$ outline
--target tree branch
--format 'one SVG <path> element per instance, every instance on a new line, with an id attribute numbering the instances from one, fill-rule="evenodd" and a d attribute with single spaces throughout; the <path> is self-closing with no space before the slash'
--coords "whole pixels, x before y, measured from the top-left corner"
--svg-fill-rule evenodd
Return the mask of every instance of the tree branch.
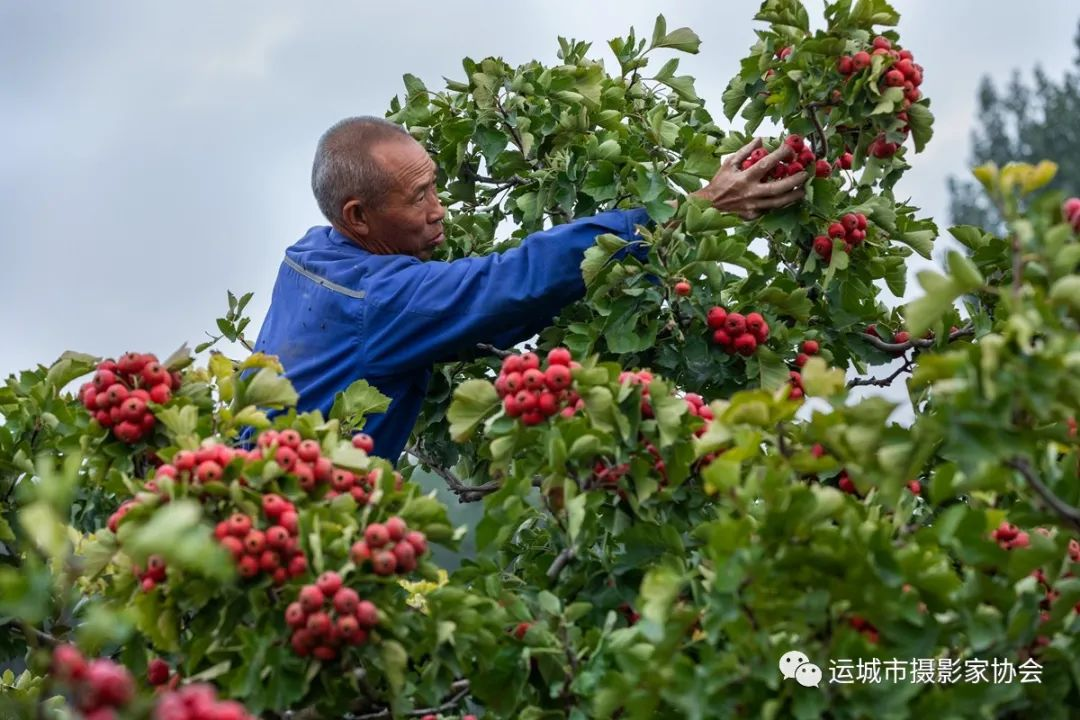
<path id="1" fill-rule="evenodd" d="M 807 106 L 807 114 L 815 127 L 817 138 L 821 141 L 816 154 L 819 159 L 827 159 L 827 145 L 824 131 L 817 117 L 815 107 Z M 813 176 L 811 169 L 806 168 L 807 172 Z"/>
<path id="2" fill-rule="evenodd" d="M 923 349 L 931 347 L 935 344 L 934 339 L 910 339 L 907 341 L 899 343 L 888 343 L 873 335 L 866 333 L 862 333 L 862 338 L 875 347 L 883 351 L 895 354 L 899 354 L 912 347 Z M 974 336 L 974 328 L 969 325 L 949 335 L 950 342 L 961 337 L 970 336 Z"/>
<path id="3" fill-rule="evenodd" d="M 894 372 L 886 378 L 878 379 L 872 377 L 864 378 L 857 378 L 848 382 L 847 387 L 849 389 L 860 386 L 870 386 L 887 387 L 902 373 L 911 369 L 914 363 L 913 358 L 907 358 L 905 362 Z"/>
<path id="4" fill-rule="evenodd" d="M 497 356 L 503 359 L 511 355 L 516 354 L 511 350 L 505 350 L 497 348 L 492 345 L 485 343 L 477 343 L 476 345 L 477 349 Z"/>
<path id="5" fill-rule="evenodd" d="M 547 571 L 547 576 L 550 581 L 554 582 L 565 567 L 574 557 L 575 553 L 572 547 L 569 547 L 560 552 Z"/>
<path id="6" fill-rule="evenodd" d="M 451 690 L 455 692 L 449 699 L 435 707 L 415 709 L 404 714 L 404 717 L 419 717 L 430 714 L 435 715 L 454 710 L 469 693 L 469 679 L 462 679 L 451 684 Z M 389 708 L 385 708 L 375 712 L 352 716 L 352 720 L 382 720 L 393 717 Z"/>
<path id="7" fill-rule="evenodd" d="M 1069 505 L 1059 498 L 1036 476 L 1027 460 L 1021 456 L 1005 462 L 1008 467 L 1015 469 L 1024 477 L 1028 484 L 1050 508 L 1075 529 L 1080 532 L 1080 509 Z"/>

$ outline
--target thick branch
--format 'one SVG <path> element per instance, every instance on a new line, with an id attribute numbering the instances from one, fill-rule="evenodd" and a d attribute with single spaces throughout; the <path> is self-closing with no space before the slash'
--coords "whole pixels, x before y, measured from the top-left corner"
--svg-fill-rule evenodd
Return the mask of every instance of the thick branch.
<path id="1" fill-rule="evenodd" d="M 1037 477 L 1026 459 L 1018 457 L 1005 463 L 1005 464 L 1021 473 L 1029 485 L 1050 508 L 1075 529 L 1080 531 L 1080 509 L 1069 505 L 1059 498 Z"/>
<path id="2" fill-rule="evenodd" d="M 867 333 L 862 334 L 863 339 L 882 351 L 897 354 L 901 353 L 912 347 L 919 348 L 928 348 L 933 346 L 936 340 L 932 339 L 910 339 L 907 341 L 899 343 L 889 343 L 882 340 L 878 337 Z M 974 328 L 971 326 L 967 326 L 954 332 L 949 335 L 950 342 L 961 337 L 974 335 Z"/>
<path id="3" fill-rule="evenodd" d="M 445 481 L 449 489 L 457 495 L 460 502 L 473 502 L 480 499 L 486 495 L 499 489 L 502 485 L 495 481 L 473 486 L 461 482 L 453 472 L 437 463 L 434 458 L 429 456 L 414 445 L 405 447 L 405 452 L 417 459 L 422 465 L 427 467 Z"/>
<path id="4" fill-rule="evenodd" d="M 815 107 L 807 107 L 807 113 L 815 127 L 817 137 L 819 140 L 819 146 L 816 152 L 818 158 L 827 159 L 827 147 L 825 133 L 817 117 Z M 804 169 L 813 176 L 813 171 L 810 167 Z"/>
<path id="5" fill-rule="evenodd" d="M 888 387 L 901 374 L 911 369 L 913 365 L 913 358 L 908 358 L 898 369 L 886 378 L 878 379 L 870 377 L 868 378 L 857 378 L 848 382 L 847 387 L 849 389 L 860 386 L 869 386 Z"/>
<path id="6" fill-rule="evenodd" d="M 561 552 L 552 563 L 547 572 L 547 576 L 550 581 L 554 582 L 558 576 L 568 563 L 572 560 L 575 555 L 573 548 L 568 547 Z"/>

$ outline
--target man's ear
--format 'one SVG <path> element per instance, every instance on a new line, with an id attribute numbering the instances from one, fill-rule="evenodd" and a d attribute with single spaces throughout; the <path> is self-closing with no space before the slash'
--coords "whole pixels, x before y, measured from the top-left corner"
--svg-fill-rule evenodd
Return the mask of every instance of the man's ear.
<path id="1" fill-rule="evenodd" d="M 346 229 L 362 237 L 367 235 L 370 229 L 366 217 L 358 199 L 350 199 L 344 205 L 342 209 L 342 219 Z"/>

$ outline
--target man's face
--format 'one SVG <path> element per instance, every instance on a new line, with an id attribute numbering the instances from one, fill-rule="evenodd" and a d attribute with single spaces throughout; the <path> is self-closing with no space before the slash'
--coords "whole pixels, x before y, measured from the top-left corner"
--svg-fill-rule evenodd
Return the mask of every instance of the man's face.
<path id="1" fill-rule="evenodd" d="M 373 156 L 390 178 L 390 188 L 380 204 L 363 208 L 363 214 L 368 226 L 367 244 L 390 252 L 410 255 L 426 260 L 430 258 L 436 246 L 444 241 L 442 222 L 446 213 L 436 193 L 436 166 L 422 146 L 411 138 L 381 142 L 372 149 Z"/>

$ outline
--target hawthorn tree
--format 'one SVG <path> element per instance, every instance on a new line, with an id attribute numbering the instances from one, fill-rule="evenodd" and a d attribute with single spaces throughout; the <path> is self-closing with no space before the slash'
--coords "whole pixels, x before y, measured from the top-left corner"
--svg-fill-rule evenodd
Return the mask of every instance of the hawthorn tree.
<path id="1" fill-rule="evenodd" d="M 742 129 L 721 131 L 673 57 L 649 68 L 670 52 L 698 52 L 698 36 L 659 17 L 650 36 L 612 39 L 617 68 L 606 69 L 584 43 L 561 40 L 558 65 L 464 60 L 465 79 L 433 93 L 412 75 L 388 114 L 431 149 L 449 211 L 443 260 L 495 252 L 498 228 L 513 223 L 512 243 L 541 228 L 614 207 L 645 206 L 654 222 L 640 230 L 644 257 L 621 253 L 625 241 L 601 235 L 581 263 L 588 295 L 562 313 L 530 351 L 495 348 L 440 368 L 407 452 L 396 465 L 371 455 L 363 417 L 386 409 L 386 399 L 361 379 L 340 395 L 329 414 L 295 412 L 296 395 L 275 358 L 256 354 L 235 361 L 216 351 L 201 365 L 185 348 L 163 361 L 139 352 L 105 360 L 74 353 L 9 379 L 0 393 L 0 616 L 5 710 L 18 716 L 110 718 L 669 717 L 1065 717 L 1080 703 L 1078 446 L 1075 421 L 1080 401 L 1080 200 L 1051 195 L 1020 202 L 1053 178 L 1054 164 L 981 166 L 975 174 L 1008 222 L 1004 236 L 968 225 L 949 229 L 969 252 L 950 253 L 945 271 L 920 273 L 921 296 L 892 312 L 877 300 L 878 284 L 903 295 L 906 259 L 915 251 L 929 258 L 937 227 L 892 194 L 911 157 L 931 139 L 932 116 L 919 88 L 923 71 L 894 29 L 900 17 L 884 0 L 830 3 L 817 31 L 798 0 L 766 0 L 757 40 L 722 97 L 724 115 Z M 747 222 L 686 199 L 726 161 L 765 181 L 813 167 L 804 203 Z M 736 154 L 766 117 L 781 125 L 796 157 L 766 171 L 760 152 Z M 412 480 L 429 468 L 463 501 L 483 507 L 476 527 L 452 527 L 445 507 Z M 888 421 L 895 405 L 877 396 L 852 402 L 850 386 L 906 382 L 917 416 L 908 428 Z M 431 557 L 432 544 L 455 550 L 468 535 L 478 550 L 448 574 Z M 218 338 L 243 340 L 245 298 L 231 296 Z M 906 362 L 888 377 L 873 372 L 900 355 Z"/>

